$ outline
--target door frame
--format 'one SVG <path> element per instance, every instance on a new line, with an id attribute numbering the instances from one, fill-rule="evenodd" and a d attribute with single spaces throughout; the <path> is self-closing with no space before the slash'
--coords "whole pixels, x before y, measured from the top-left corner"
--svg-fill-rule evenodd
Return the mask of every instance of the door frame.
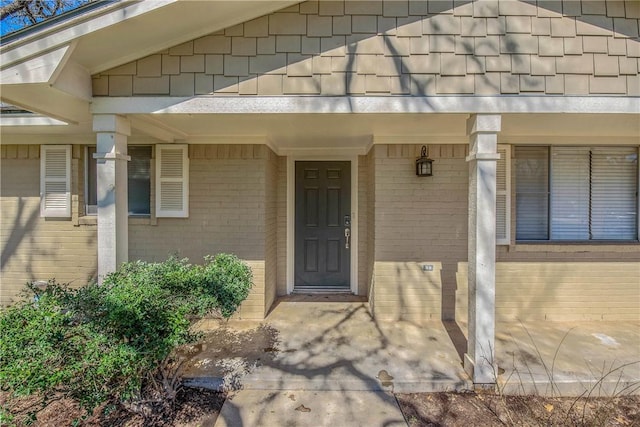
<path id="1" fill-rule="evenodd" d="M 292 154 L 287 157 L 287 227 L 286 270 L 286 284 L 287 294 L 291 294 L 294 289 L 295 263 L 295 161 L 341 161 L 350 162 L 351 174 L 351 216 L 350 289 L 352 293 L 357 295 L 358 291 L 358 246 L 359 241 L 358 224 L 358 155 L 318 155 Z"/>

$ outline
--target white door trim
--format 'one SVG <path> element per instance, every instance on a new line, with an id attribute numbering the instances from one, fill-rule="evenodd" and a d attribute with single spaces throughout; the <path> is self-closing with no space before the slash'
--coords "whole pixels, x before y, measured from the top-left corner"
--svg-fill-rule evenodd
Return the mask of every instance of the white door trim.
<path id="1" fill-rule="evenodd" d="M 358 233 L 358 155 L 353 155 L 348 157 L 337 155 L 325 154 L 327 155 L 291 155 L 287 157 L 287 225 L 286 274 L 287 294 L 291 294 L 294 290 L 295 264 L 295 161 L 349 161 L 351 165 L 351 254 L 350 289 L 352 293 L 357 294 L 358 290 L 358 244 L 359 240 Z"/>

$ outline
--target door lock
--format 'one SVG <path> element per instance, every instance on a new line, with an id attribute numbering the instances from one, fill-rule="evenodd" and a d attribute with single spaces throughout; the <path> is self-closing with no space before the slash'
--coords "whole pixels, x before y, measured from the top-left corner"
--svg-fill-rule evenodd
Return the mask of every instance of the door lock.
<path id="1" fill-rule="evenodd" d="M 350 245 L 350 239 L 351 233 L 349 228 L 345 228 L 345 249 L 349 249 Z"/>

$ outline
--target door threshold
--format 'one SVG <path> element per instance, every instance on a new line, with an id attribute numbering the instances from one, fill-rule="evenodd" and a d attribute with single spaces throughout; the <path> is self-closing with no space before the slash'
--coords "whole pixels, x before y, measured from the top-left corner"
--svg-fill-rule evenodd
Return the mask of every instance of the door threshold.
<path id="1" fill-rule="evenodd" d="M 347 287 L 327 286 L 320 287 L 316 286 L 296 286 L 291 294 L 325 294 L 329 293 L 334 294 L 352 294 L 351 289 Z"/>

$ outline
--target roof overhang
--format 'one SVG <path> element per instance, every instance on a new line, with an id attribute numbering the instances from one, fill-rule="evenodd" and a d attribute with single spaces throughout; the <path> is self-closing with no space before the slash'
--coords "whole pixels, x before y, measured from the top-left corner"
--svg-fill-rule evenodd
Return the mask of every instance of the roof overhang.
<path id="1" fill-rule="evenodd" d="M 0 98 L 5 102 L 72 124 L 90 121 L 89 103 L 92 98 L 91 75 L 193 39 L 275 11 L 299 2 L 299 0 L 227 0 L 199 1 L 177 0 L 107 2 L 103 7 L 96 8 L 25 35 L 0 47 Z"/>

